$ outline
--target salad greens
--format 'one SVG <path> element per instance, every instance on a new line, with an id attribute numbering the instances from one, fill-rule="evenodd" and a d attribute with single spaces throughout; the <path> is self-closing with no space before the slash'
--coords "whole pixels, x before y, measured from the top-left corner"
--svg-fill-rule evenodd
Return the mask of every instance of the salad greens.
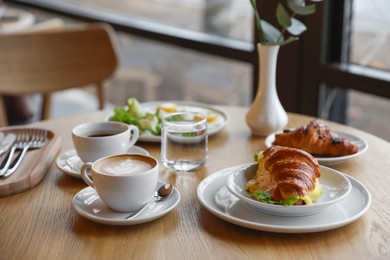
<path id="1" fill-rule="evenodd" d="M 256 190 L 253 194 L 256 199 L 257 200 L 264 203 L 271 204 L 277 204 L 277 202 L 272 199 L 271 195 L 267 192 L 259 191 L 261 190 Z"/>
<path id="2" fill-rule="evenodd" d="M 277 204 L 287 206 L 292 206 L 296 204 L 300 199 L 298 197 L 285 200 L 276 201 L 272 199 L 271 195 L 267 192 L 259 191 L 261 190 L 256 190 L 253 194 L 256 199 L 261 202 L 269 204 Z"/>
<path id="3" fill-rule="evenodd" d="M 109 118 L 110 121 L 117 121 L 129 124 L 136 125 L 139 129 L 141 133 L 145 133 L 143 132 L 148 131 L 155 135 L 161 135 L 161 131 L 163 111 L 161 109 L 157 109 L 155 113 L 144 112 L 144 110 L 136 98 L 128 98 L 126 102 L 128 107 L 114 107 L 114 115 Z"/>
<path id="4" fill-rule="evenodd" d="M 114 114 L 109 118 L 109 121 L 116 121 L 134 125 L 138 127 L 140 134 L 160 136 L 161 135 L 162 121 L 163 116 L 167 114 L 172 113 L 177 111 L 176 105 L 172 103 L 168 103 L 162 104 L 155 109 L 157 110 L 152 112 L 143 108 L 136 98 L 130 96 L 126 101 L 127 106 L 123 107 L 115 107 L 113 110 Z M 217 115 L 212 113 L 207 113 L 207 122 L 209 123 L 213 122 L 217 120 Z M 173 115 L 171 120 L 177 120 L 181 119 L 181 115 Z M 196 136 L 196 133 L 190 133 L 182 135 L 188 137 Z"/>

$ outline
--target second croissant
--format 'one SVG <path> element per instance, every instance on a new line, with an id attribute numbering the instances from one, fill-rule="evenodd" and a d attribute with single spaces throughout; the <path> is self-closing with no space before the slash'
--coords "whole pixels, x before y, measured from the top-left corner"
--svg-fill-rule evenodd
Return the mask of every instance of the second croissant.
<path id="1" fill-rule="evenodd" d="M 283 146 L 301 149 L 313 155 L 320 156 L 343 156 L 353 154 L 358 151 L 358 147 L 345 138 L 340 137 L 329 128 L 325 123 L 325 122 L 319 119 L 314 119 L 309 124 L 293 130 L 286 130 L 282 133 L 275 135 L 275 140 L 273 144 Z"/>

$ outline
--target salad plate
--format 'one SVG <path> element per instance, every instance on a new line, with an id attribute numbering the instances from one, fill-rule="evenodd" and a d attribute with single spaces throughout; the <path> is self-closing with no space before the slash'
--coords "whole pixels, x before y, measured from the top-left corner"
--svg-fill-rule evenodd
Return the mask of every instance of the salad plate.
<path id="1" fill-rule="evenodd" d="M 320 184 L 322 188 L 322 193 L 316 202 L 311 205 L 289 206 L 277 205 L 261 202 L 253 198 L 249 192 L 245 190 L 246 183 L 255 176 L 258 168 L 258 163 L 251 163 L 236 170 L 227 178 L 226 185 L 227 189 L 235 196 L 247 204 L 254 209 L 268 214 L 289 217 L 306 216 L 318 213 L 325 210 L 330 206 L 344 199 L 349 193 L 352 187 L 350 182 L 346 176 L 342 173 L 324 166 L 320 166 L 321 177 L 320 178 Z"/>
<path id="2" fill-rule="evenodd" d="M 165 215 L 174 209 L 180 201 L 180 193 L 174 186 L 172 192 L 169 197 L 161 201 L 153 202 L 147 206 L 145 210 L 136 217 L 131 219 L 125 219 L 130 213 L 122 213 L 113 211 L 105 205 L 94 189 L 90 187 L 86 187 L 75 195 L 72 201 L 72 204 L 76 211 L 82 216 L 92 221 L 103 224 L 112 225 L 123 225 L 121 226 L 139 224 L 151 221 L 161 217 Z M 157 186 L 159 187 L 166 184 L 166 183 L 159 181 Z"/>
<path id="3" fill-rule="evenodd" d="M 81 179 L 80 171 L 82 164 L 83 166 L 83 161 L 81 160 L 77 154 L 75 149 L 71 149 L 71 150 L 66 151 L 57 157 L 56 161 L 56 165 L 58 169 L 67 174 L 70 176 Z M 127 152 L 129 153 L 149 155 L 149 153 L 144 149 L 140 147 L 136 146 L 132 146 Z"/>
<path id="4" fill-rule="evenodd" d="M 215 134 L 222 130 L 229 122 L 229 116 L 225 112 L 218 109 L 210 105 L 197 102 L 185 101 L 168 100 L 166 101 L 159 101 L 153 102 L 139 103 L 145 112 L 154 114 L 161 105 L 167 104 L 171 104 L 175 105 L 175 112 L 186 111 L 200 112 L 207 116 L 211 115 L 215 117 L 214 121 L 208 122 L 208 135 L 210 136 Z M 149 131 L 143 131 L 140 135 L 138 140 L 145 142 L 161 142 L 161 136 L 152 134 L 153 133 Z M 114 112 L 110 112 L 105 118 L 105 121 L 109 121 L 114 114 Z"/>
<path id="5" fill-rule="evenodd" d="M 330 157 L 324 157 L 314 156 L 317 160 L 319 164 L 329 166 L 341 163 L 352 158 L 354 158 L 363 154 L 368 148 L 368 143 L 364 140 L 357 136 L 347 133 L 338 131 L 334 131 L 339 137 L 346 138 L 352 143 L 358 146 L 358 152 L 354 154 L 344 156 Z M 273 143 L 275 140 L 275 135 L 279 133 L 283 133 L 280 131 L 275 133 L 268 135 L 265 140 L 265 144 L 267 148 L 271 147 Z"/>
<path id="6" fill-rule="evenodd" d="M 362 217 L 369 208 L 371 203 L 371 195 L 365 186 L 357 180 L 350 176 L 346 176 L 352 185 L 352 188 L 348 195 L 342 200 L 333 204 L 325 210 L 319 213 L 307 216 L 291 217 L 275 216 L 256 210 L 243 201 L 234 196 L 225 185 L 227 179 L 233 172 L 246 165 L 241 165 L 220 170 L 206 177 L 198 186 L 196 191 L 199 202 L 212 214 L 223 220 L 236 225 L 252 229 L 280 233 L 305 233 L 318 232 L 338 228 L 349 224 Z"/>

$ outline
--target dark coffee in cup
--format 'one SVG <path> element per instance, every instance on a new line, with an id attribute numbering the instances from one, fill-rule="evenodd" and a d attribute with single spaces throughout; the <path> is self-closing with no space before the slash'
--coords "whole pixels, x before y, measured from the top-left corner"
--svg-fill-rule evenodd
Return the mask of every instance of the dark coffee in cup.
<path id="1" fill-rule="evenodd" d="M 102 137 L 111 136 L 119 133 L 91 133 L 86 135 L 88 137 Z"/>
<path id="2" fill-rule="evenodd" d="M 100 158 L 111 155 L 126 153 L 135 143 L 138 139 L 139 133 L 138 127 L 134 125 L 129 125 L 118 122 L 94 122 L 90 123 L 86 123 L 76 126 L 72 131 L 72 140 L 77 154 L 83 162 L 93 162 Z"/>

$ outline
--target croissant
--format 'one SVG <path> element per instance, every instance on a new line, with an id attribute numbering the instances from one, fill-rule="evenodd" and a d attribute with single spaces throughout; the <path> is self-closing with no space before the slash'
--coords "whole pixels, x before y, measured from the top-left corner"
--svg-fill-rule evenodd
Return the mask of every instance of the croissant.
<path id="1" fill-rule="evenodd" d="M 314 119 L 309 124 L 293 130 L 285 130 L 283 133 L 275 135 L 275 140 L 272 144 L 277 145 L 291 147 L 301 149 L 313 155 L 324 156 L 341 156 L 353 154 L 358 151 L 358 147 L 346 139 L 338 136 L 336 133 L 332 132 L 326 124 L 321 119 Z"/>
<path id="2" fill-rule="evenodd" d="M 319 183 L 319 179 L 321 174 L 318 162 L 313 156 L 306 152 L 298 149 L 279 146 L 273 146 L 258 154 L 257 160 L 259 164 L 255 177 L 247 182 L 246 186 L 246 190 L 256 197 L 256 191 L 269 194 L 273 200 L 278 204 L 291 205 L 309 205 L 316 201 L 321 193 L 321 187 Z M 281 201 L 285 202 L 287 201 L 290 203 L 281 203 Z"/>

